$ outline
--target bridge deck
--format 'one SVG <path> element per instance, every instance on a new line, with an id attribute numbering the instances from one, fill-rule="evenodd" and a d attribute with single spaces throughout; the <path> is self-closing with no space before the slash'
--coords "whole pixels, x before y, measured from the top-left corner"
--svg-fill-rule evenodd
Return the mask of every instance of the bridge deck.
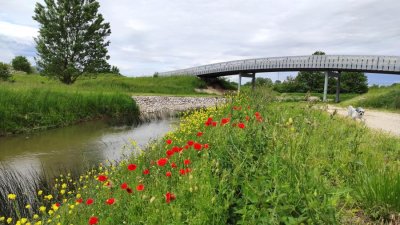
<path id="1" fill-rule="evenodd" d="M 400 74 L 400 56 L 365 56 L 361 55 L 357 56 L 343 55 L 312 55 L 310 56 L 293 56 L 281 57 L 263 58 L 240 60 L 217 63 L 173 71 L 158 73 L 162 76 L 177 75 L 190 75 L 210 77 L 233 75 L 243 73 L 287 71 L 343 71 L 366 72 L 373 73 Z"/>

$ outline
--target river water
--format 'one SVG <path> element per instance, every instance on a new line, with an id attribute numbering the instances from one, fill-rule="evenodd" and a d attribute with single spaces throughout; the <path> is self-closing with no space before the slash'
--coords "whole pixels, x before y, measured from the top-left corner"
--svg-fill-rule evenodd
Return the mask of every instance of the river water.
<path id="1" fill-rule="evenodd" d="M 172 128 L 177 121 L 176 119 L 168 119 L 142 124 L 135 127 L 115 127 L 107 125 L 105 121 L 97 121 L 91 122 L 29 134 L 7 137 L 0 137 L 0 164 L 7 169 L 19 172 L 25 176 L 29 176 L 33 170 L 36 174 L 41 174 L 44 172 L 48 175 L 55 175 L 60 171 L 67 171 L 84 172 L 88 165 L 97 164 L 101 162 L 114 161 L 131 154 L 134 149 L 130 141 L 134 141 L 140 146 L 144 147 L 149 141 L 157 139 L 161 137 Z"/>

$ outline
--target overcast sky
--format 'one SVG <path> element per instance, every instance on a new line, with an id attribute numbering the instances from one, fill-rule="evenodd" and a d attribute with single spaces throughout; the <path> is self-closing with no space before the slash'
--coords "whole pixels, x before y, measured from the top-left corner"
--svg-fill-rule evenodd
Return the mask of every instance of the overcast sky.
<path id="1" fill-rule="evenodd" d="M 111 64 L 118 66 L 123 74 L 129 76 L 151 75 L 155 72 L 165 71 L 224 61 L 250 58 L 297 55 L 309 55 L 318 50 L 331 54 L 400 55 L 400 0 L 240 0 L 100 0 L 100 11 L 111 25 L 112 33 L 109 39 L 111 43 L 109 50 Z M 34 63 L 35 49 L 33 37 L 37 35 L 38 24 L 32 18 L 36 0 L 0 0 L 0 61 L 9 62 L 15 55 L 25 55 Z M 368 75 L 371 83 L 389 84 L 395 82 L 400 82 L 400 76 L 385 76 L 383 80 L 379 75 Z M 275 73 L 270 78 L 276 79 L 279 74 Z M 280 79 L 289 74 L 280 73 Z"/>

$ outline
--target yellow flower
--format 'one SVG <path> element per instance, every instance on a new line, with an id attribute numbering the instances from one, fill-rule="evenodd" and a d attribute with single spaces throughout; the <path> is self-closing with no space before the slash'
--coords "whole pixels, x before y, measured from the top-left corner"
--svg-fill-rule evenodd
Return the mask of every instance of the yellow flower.
<path id="1" fill-rule="evenodd" d="M 27 218 L 21 218 L 20 222 L 21 220 L 21 224 L 25 224 L 27 222 Z"/>
<path id="2" fill-rule="evenodd" d="M 75 207 L 75 205 L 70 205 L 69 207 L 70 209 L 74 209 Z"/>
<path id="3" fill-rule="evenodd" d="M 61 193 L 59 194 L 64 195 L 66 191 L 64 189 L 59 192 Z"/>
<path id="4" fill-rule="evenodd" d="M 77 194 L 76 197 L 76 198 L 80 199 L 78 198 L 81 198 L 81 194 Z"/>
<path id="5" fill-rule="evenodd" d="M 9 224 L 12 222 L 12 218 L 8 218 L 7 221 L 8 225 Z"/>
<path id="6" fill-rule="evenodd" d="M 16 198 L 16 194 L 8 194 L 8 199 L 13 200 L 17 199 Z"/>
<path id="7" fill-rule="evenodd" d="M 46 211 L 46 207 L 44 206 L 42 206 L 38 209 L 42 212 L 45 212 Z"/>
<path id="8" fill-rule="evenodd" d="M 31 223 L 29 222 L 24 225 L 31 225 Z"/>
<path id="9" fill-rule="evenodd" d="M 28 203 L 25 207 L 26 209 L 30 209 L 31 207 L 30 203 L 29 205 Z"/>
<path id="10" fill-rule="evenodd" d="M 39 196 L 43 194 L 43 191 L 41 190 L 39 190 L 38 193 Z"/>
<path id="11" fill-rule="evenodd" d="M 44 197 L 44 198 L 48 200 L 50 200 L 54 197 L 50 194 Z"/>
<path id="12" fill-rule="evenodd" d="M 39 221 L 34 224 L 36 225 L 42 225 L 42 223 L 43 222 Z"/>
<path id="13" fill-rule="evenodd" d="M 38 219 L 40 217 L 36 214 L 34 214 L 33 219 Z"/>
<path id="14" fill-rule="evenodd" d="M 53 210 L 49 210 L 48 213 L 50 215 L 54 214 L 54 211 Z"/>
<path id="15" fill-rule="evenodd" d="M 0 218 L 0 222 L 3 222 L 5 219 L 5 217 L 3 216 L 1 217 Z"/>
<path id="16" fill-rule="evenodd" d="M 64 183 L 60 186 L 64 189 L 68 188 L 67 187 L 67 184 Z"/>

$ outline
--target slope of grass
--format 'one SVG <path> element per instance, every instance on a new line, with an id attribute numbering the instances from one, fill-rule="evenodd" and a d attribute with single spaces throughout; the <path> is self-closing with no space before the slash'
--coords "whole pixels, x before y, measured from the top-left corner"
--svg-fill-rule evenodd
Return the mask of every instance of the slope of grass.
<path id="1" fill-rule="evenodd" d="M 358 106 L 369 108 L 383 109 L 393 111 L 400 112 L 400 84 L 394 84 L 388 87 L 373 87 L 369 89 L 368 93 L 359 96 L 355 98 L 349 100 L 342 103 L 342 105 L 347 106 L 349 105 Z"/>
<path id="2" fill-rule="evenodd" d="M 15 89 L 46 88 L 54 89 L 60 91 L 85 91 L 108 92 L 121 92 L 129 94 L 153 94 L 176 95 L 200 95 L 193 90 L 195 89 L 204 86 L 204 82 L 196 77 L 190 76 L 153 77 L 128 77 L 118 76 L 111 74 L 102 74 L 92 78 L 84 77 L 77 80 L 73 85 L 65 85 L 56 80 L 50 79 L 37 75 L 38 74 L 33 75 L 15 74 L 13 78 L 14 82 L 1 82 L 0 86 L 9 87 Z"/>
<path id="3" fill-rule="evenodd" d="M 41 216 L 30 221 L 51 221 L 50 224 L 87 224 L 91 221 L 100 224 L 359 224 L 369 221 L 380 221 L 389 222 L 391 216 L 400 212 L 397 199 L 400 195 L 399 180 L 400 139 L 385 136 L 367 129 L 360 124 L 338 117 L 331 117 L 322 111 L 318 111 L 297 103 L 271 103 L 272 96 L 257 92 L 249 96 L 243 95 L 233 98 L 227 106 L 193 113 L 183 119 L 178 129 L 152 145 L 143 152 L 132 146 L 136 153 L 114 166 L 108 167 L 101 166 L 81 176 L 77 182 L 61 176 L 52 192 L 52 200 L 43 200 L 45 193 L 36 197 L 39 206 L 43 205 L 47 209 L 41 212 L 37 209 L 22 209 L 25 216 L 31 218 L 35 212 Z M 16 200 L 6 200 L 5 204 L 11 205 Z M 59 207 L 53 206 L 55 202 L 61 203 Z"/>
<path id="4" fill-rule="evenodd" d="M 41 89 L 37 88 L 14 90 L 6 88 L 7 89 L 0 89 L 0 136 L 10 133 L 17 133 L 47 128 L 64 126 L 81 121 L 107 117 L 119 122 L 124 122 L 131 124 L 138 119 L 138 108 L 130 96 L 118 93 L 84 92 L 59 91 L 47 89 Z"/>

